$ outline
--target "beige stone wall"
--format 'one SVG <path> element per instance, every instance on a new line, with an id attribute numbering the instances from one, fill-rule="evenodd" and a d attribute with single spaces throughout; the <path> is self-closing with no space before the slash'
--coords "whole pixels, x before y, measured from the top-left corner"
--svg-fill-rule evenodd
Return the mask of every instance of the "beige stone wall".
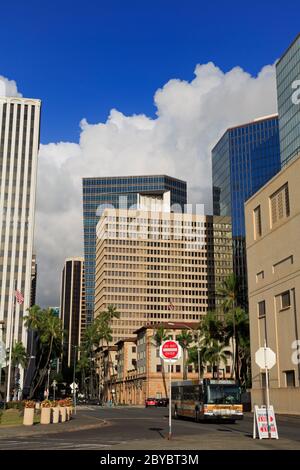
<path id="1" fill-rule="evenodd" d="M 276 408 L 282 412 L 299 413 L 299 404 L 295 402 L 297 396 L 299 401 L 299 386 L 300 382 L 299 365 L 293 359 L 295 355 L 294 342 L 300 339 L 300 157 L 286 167 L 248 201 L 245 206 L 249 300 L 253 394 L 253 402 L 261 400 L 262 372 L 255 362 L 255 351 L 264 345 L 265 338 L 269 347 L 274 350 L 277 356 L 276 366 L 270 371 L 271 400 Z M 288 375 L 294 373 L 296 387 L 288 386 Z M 265 316 L 259 316 L 259 302 L 265 302 Z M 259 210 L 261 217 L 261 234 L 257 222 L 257 214 Z M 286 292 L 289 296 L 289 305 L 284 304 L 285 300 L 282 294 Z"/>
<path id="2" fill-rule="evenodd" d="M 141 210 L 121 210 L 105 209 L 97 227 L 96 273 L 95 278 L 95 316 L 100 315 L 110 303 L 116 306 L 121 315 L 119 319 L 113 320 L 113 343 L 132 335 L 135 330 L 145 324 L 166 321 L 185 321 L 198 323 L 203 315 L 214 306 L 216 284 L 229 275 L 232 271 L 232 251 L 230 218 L 160 212 L 155 213 Z"/>

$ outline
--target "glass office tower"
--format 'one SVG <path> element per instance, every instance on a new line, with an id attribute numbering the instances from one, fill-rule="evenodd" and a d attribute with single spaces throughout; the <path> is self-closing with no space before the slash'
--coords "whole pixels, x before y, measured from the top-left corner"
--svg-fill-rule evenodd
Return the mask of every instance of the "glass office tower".
<path id="1" fill-rule="evenodd" d="M 277 93 L 279 120 L 280 143 L 281 157 L 281 165 L 283 166 L 291 160 L 298 156 L 300 152 L 300 33 L 280 59 L 276 65 Z"/>
<path id="2" fill-rule="evenodd" d="M 233 262 L 233 268 L 236 275 L 239 279 L 240 287 L 240 301 L 243 306 L 247 307 L 247 274 L 245 244 L 244 202 L 280 170 L 280 151 L 278 117 L 277 115 L 255 120 L 249 123 L 228 129 L 215 146 L 212 151 L 213 206 L 214 215 L 232 216 Z"/>
<path id="3" fill-rule="evenodd" d="M 84 235 L 85 280 L 86 306 L 86 320 L 88 325 L 92 321 L 94 310 L 95 259 L 96 247 L 96 226 L 103 210 L 108 205 L 118 208 L 128 208 L 137 205 L 137 194 L 161 194 L 166 191 L 170 191 L 171 201 L 171 205 L 178 205 L 178 209 L 184 212 L 184 206 L 187 202 L 187 187 L 186 182 L 164 175 L 155 175 L 151 176 L 106 177 L 97 177 L 83 178 L 83 213 Z"/>

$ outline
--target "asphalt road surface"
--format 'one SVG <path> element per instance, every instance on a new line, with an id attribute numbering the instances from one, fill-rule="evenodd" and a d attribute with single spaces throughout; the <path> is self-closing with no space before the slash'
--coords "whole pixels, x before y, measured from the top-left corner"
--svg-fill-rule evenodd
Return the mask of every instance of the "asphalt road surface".
<path id="1" fill-rule="evenodd" d="M 71 450 L 88 449 L 106 450 L 114 449 L 180 449 L 300 449 L 300 417 L 277 416 L 277 421 L 280 440 L 252 440 L 253 418 L 249 413 L 243 421 L 239 421 L 234 424 L 224 423 L 196 423 L 190 420 L 172 420 L 172 428 L 173 436 L 172 441 L 167 440 L 168 430 L 168 408 L 128 408 L 122 407 L 106 409 L 95 406 L 91 406 L 78 411 L 78 415 L 92 417 L 96 420 L 105 420 L 106 424 L 102 427 L 77 431 L 18 437 L 8 437 L 2 436 L 0 440 L 0 449 L 67 449 Z"/>

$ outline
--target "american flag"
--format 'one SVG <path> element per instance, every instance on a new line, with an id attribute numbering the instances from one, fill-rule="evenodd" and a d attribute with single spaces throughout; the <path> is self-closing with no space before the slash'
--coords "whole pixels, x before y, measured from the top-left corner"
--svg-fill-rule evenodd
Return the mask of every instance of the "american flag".
<path id="1" fill-rule="evenodd" d="M 24 300 L 24 298 L 22 294 L 19 290 L 16 290 L 15 293 L 15 297 L 18 304 L 23 304 Z"/>

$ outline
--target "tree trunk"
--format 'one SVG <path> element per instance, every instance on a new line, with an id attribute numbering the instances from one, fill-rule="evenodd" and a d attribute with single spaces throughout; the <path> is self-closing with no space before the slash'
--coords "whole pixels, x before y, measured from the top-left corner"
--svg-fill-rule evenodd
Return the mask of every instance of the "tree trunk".
<path id="1" fill-rule="evenodd" d="M 47 372 L 47 369 L 49 365 L 50 359 L 52 353 L 53 341 L 53 336 L 51 336 L 51 338 L 49 350 L 46 363 L 43 369 L 39 379 L 36 385 L 33 390 L 32 395 L 34 395 L 34 394 L 37 389 L 42 383 L 44 379 Z"/>
<path id="2" fill-rule="evenodd" d="M 187 361 L 186 354 L 187 350 L 186 348 L 182 348 L 183 350 L 183 380 L 187 380 Z"/>

